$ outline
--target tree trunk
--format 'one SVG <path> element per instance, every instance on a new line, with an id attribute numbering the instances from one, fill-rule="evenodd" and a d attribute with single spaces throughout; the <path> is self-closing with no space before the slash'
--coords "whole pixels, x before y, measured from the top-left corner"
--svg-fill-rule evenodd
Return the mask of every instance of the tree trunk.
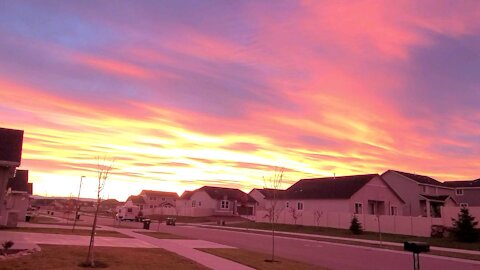
<path id="1" fill-rule="evenodd" d="M 99 212 L 100 200 L 97 200 L 97 206 L 94 217 L 93 226 L 92 228 L 90 242 L 89 247 L 87 260 L 87 264 L 91 267 L 95 267 L 94 256 L 94 240 L 96 232 L 96 228 L 98 213 Z"/>

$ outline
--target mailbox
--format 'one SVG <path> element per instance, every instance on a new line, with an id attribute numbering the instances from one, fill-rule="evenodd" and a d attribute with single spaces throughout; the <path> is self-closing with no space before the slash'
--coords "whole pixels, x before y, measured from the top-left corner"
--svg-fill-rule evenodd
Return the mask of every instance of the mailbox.
<path id="1" fill-rule="evenodd" d="M 407 242 L 403 243 L 403 248 L 405 251 L 409 251 L 415 253 L 429 252 L 430 250 L 430 245 L 424 242 Z"/>

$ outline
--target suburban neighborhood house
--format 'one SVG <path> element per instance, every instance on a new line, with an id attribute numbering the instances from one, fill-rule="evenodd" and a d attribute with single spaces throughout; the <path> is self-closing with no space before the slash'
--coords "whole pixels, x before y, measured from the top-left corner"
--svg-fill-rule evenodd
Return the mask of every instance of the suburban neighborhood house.
<path id="1" fill-rule="evenodd" d="M 186 194 L 179 203 L 179 214 L 187 216 L 229 216 L 244 215 L 249 216 L 254 215 L 255 211 L 256 200 L 244 192 L 238 189 L 207 186 L 203 187 Z M 187 200 L 186 197 L 190 197 Z"/>
<path id="2" fill-rule="evenodd" d="M 142 190 L 139 195 L 133 195 L 129 197 L 126 202 L 132 205 L 138 206 L 142 210 L 158 208 L 164 207 L 167 208 L 175 207 L 176 201 L 179 197 L 177 193 L 173 192 L 169 192 L 149 190 Z"/>
<path id="3" fill-rule="evenodd" d="M 322 178 L 306 179 L 300 180 L 285 191 L 280 198 L 282 207 L 294 216 L 296 212 L 333 212 L 357 214 L 382 215 L 403 215 L 402 208 L 404 202 L 397 194 L 383 179 L 379 174 L 370 174 L 368 175 L 362 175 Z"/>
<path id="4" fill-rule="evenodd" d="M 249 195 L 257 201 L 257 209 L 266 209 L 268 206 L 266 201 L 270 198 L 274 198 L 274 197 L 278 198 L 282 197 L 285 190 L 278 190 L 267 188 L 260 189 L 256 188 L 253 188 L 249 193 Z"/>
<path id="5" fill-rule="evenodd" d="M 5 204 L 6 210 L 8 214 L 13 213 L 17 216 L 17 221 L 25 221 L 26 217 L 27 210 L 29 206 L 30 200 L 30 195 L 32 195 L 32 183 L 28 183 L 28 170 L 17 170 L 14 178 L 10 179 L 7 185 L 7 191 L 5 199 Z"/>
<path id="6" fill-rule="evenodd" d="M 441 207 L 446 206 L 456 206 L 457 204 L 454 198 L 455 189 L 447 186 L 431 177 L 403 172 L 393 170 L 389 170 L 382 174 L 383 179 L 394 189 L 405 202 L 403 213 L 410 216 L 437 217 L 441 217 Z"/>
<path id="7" fill-rule="evenodd" d="M 457 203 L 458 203 L 460 207 L 469 207 L 480 206 L 480 179 L 475 180 L 467 181 L 454 181 L 444 182 L 444 185 L 448 187 L 454 188 L 455 199 Z"/>
<path id="8" fill-rule="evenodd" d="M 12 226 L 16 226 L 18 218 L 18 213 L 14 212 L 7 212 L 5 200 L 7 186 L 9 179 L 15 176 L 16 168 L 20 166 L 22 153 L 23 139 L 24 132 L 21 130 L 17 130 L 0 128 L 0 225 Z"/>

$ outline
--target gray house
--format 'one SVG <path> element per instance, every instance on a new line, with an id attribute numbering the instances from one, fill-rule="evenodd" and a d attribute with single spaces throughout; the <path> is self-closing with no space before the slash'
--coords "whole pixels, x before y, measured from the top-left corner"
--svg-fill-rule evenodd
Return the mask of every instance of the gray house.
<path id="1" fill-rule="evenodd" d="M 480 206 L 480 179 L 475 180 L 467 181 L 453 181 L 445 182 L 444 185 L 455 189 L 455 199 L 461 207 Z"/>
<path id="2" fill-rule="evenodd" d="M 427 176 L 392 170 L 389 170 L 382 174 L 383 179 L 386 181 L 405 202 L 403 213 L 404 215 L 430 217 L 441 217 L 441 206 L 456 206 L 457 204 L 455 197 L 455 189 L 447 186 L 437 180 Z"/>

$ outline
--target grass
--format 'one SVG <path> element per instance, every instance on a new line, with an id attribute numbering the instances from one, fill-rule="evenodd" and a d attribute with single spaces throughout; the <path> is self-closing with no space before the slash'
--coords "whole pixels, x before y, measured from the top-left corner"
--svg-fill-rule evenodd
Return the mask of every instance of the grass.
<path id="1" fill-rule="evenodd" d="M 241 249 L 225 248 L 210 248 L 206 249 L 198 249 L 198 250 L 217 256 L 228 259 L 253 268 L 261 270 L 285 270 L 289 269 L 302 270 L 323 270 L 328 269 L 320 267 L 299 262 L 282 258 L 276 258 L 277 262 L 266 262 L 265 260 L 270 258 L 270 255 L 255 252 Z"/>
<path id="2" fill-rule="evenodd" d="M 163 269 L 176 269 L 180 270 L 193 269 L 205 270 L 206 268 L 192 261 L 178 255 L 162 249 L 125 248 L 103 247 L 95 247 L 95 260 L 107 264 L 108 268 L 103 269 L 127 270 L 132 269 L 157 269 L 160 267 Z M 62 246 L 42 245 L 40 252 L 14 259 L 9 259 L 0 261 L 0 270 L 46 269 L 57 270 L 76 270 L 87 269 L 77 266 L 81 263 L 85 261 L 88 250 L 88 247 L 70 246 Z"/>
<path id="3" fill-rule="evenodd" d="M 192 239 L 178 235 L 168 233 L 160 232 L 135 232 L 137 233 L 152 237 L 160 239 Z"/>
<path id="4" fill-rule="evenodd" d="M 356 239 L 373 240 L 379 240 L 379 236 L 378 233 L 370 232 L 364 232 L 363 234 L 357 235 L 352 234 L 349 230 L 332 228 L 308 226 L 283 224 L 276 224 L 276 230 L 282 232 L 290 232 L 317 235 L 323 235 Z M 472 250 L 480 251 L 480 243 L 465 243 L 456 241 L 451 238 L 437 238 L 421 237 L 402 235 L 382 233 L 382 241 L 389 242 L 402 243 L 406 241 L 414 241 L 427 242 L 432 246 L 450 248 Z M 249 229 L 256 229 L 271 230 L 271 223 L 244 222 L 229 225 L 228 226 Z"/>
<path id="5" fill-rule="evenodd" d="M 230 216 L 222 217 L 218 216 L 196 217 L 183 216 L 161 215 L 148 215 L 147 217 L 151 219 L 152 220 L 158 220 L 165 221 L 165 219 L 171 217 L 175 218 L 177 223 L 210 223 L 214 222 L 215 223 L 220 220 L 224 220 L 227 224 L 231 222 L 245 221 L 246 220 L 240 217 L 228 217 Z"/>
<path id="6" fill-rule="evenodd" d="M 17 232 L 40 233 L 53 234 L 74 235 L 89 236 L 92 230 L 81 229 L 77 229 L 72 232 L 71 228 L 67 229 L 59 228 L 34 228 L 20 227 L 15 228 L 1 228 L 0 230 L 4 230 L 8 231 Z M 96 230 L 96 236 L 110 237 L 127 238 L 132 238 L 128 236 L 118 232 L 114 231 Z"/>
<path id="7" fill-rule="evenodd" d="M 30 220 L 29 222 L 31 223 L 44 224 L 55 224 L 60 222 L 56 219 L 51 217 L 41 216 L 33 216 Z"/>

